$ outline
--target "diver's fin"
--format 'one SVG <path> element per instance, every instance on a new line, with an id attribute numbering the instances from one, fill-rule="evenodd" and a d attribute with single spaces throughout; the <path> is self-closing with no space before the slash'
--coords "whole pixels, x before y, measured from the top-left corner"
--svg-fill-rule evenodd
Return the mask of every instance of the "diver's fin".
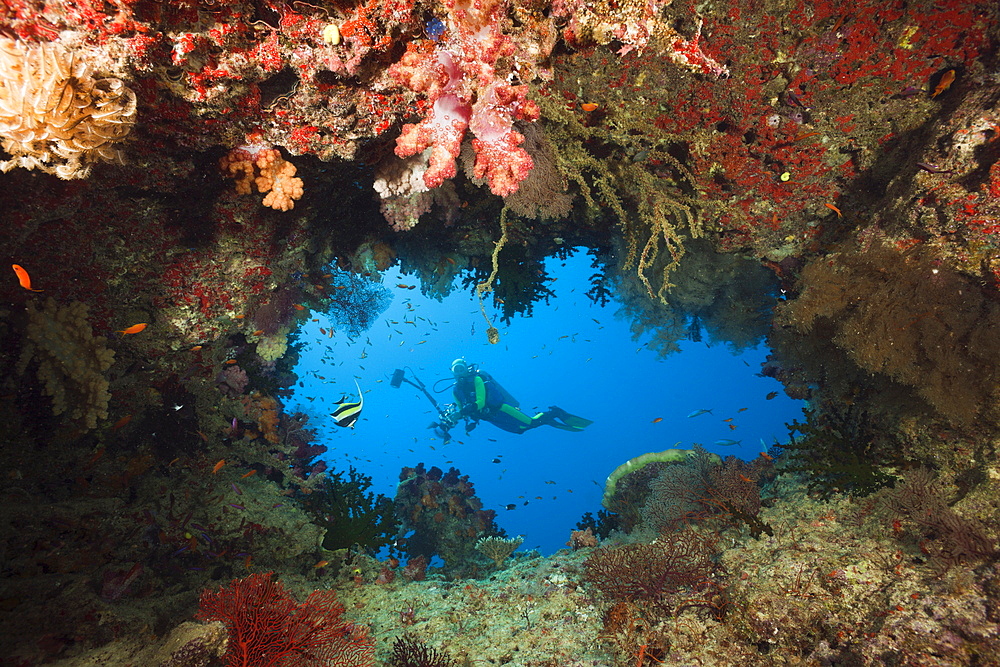
<path id="1" fill-rule="evenodd" d="M 551 421 L 547 425 L 563 430 L 577 432 L 584 430 L 582 427 L 571 426 L 565 423 L 558 421 Z"/>
<path id="2" fill-rule="evenodd" d="M 581 430 L 594 423 L 592 420 L 570 414 L 560 408 L 554 406 L 549 408 L 549 413 L 561 421 L 572 430 Z"/>
<path id="3" fill-rule="evenodd" d="M 594 423 L 593 421 L 582 417 L 572 415 L 568 415 L 561 420 L 575 429 L 582 429 Z"/>

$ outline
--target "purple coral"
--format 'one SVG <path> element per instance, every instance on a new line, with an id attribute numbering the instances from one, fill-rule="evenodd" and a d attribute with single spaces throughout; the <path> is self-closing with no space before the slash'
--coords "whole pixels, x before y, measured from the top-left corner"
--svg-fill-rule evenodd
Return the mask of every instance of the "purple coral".
<path id="1" fill-rule="evenodd" d="M 235 397 L 244 393 L 249 383 L 249 378 L 246 372 L 237 365 L 232 365 L 224 368 L 217 377 L 218 387 L 221 392 L 227 396 L 231 397 Z"/>
<path id="2" fill-rule="evenodd" d="M 667 603 L 669 594 L 685 587 L 696 587 L 709 579 L 716 567 L 713 558 L 716 539 L 691 530 L 661 536 L 653 543 L 598 548 L 584 563 L 585 579 L 597 587 L 604 595 L 615 600 L 642 601 L 660 605 Z"/>

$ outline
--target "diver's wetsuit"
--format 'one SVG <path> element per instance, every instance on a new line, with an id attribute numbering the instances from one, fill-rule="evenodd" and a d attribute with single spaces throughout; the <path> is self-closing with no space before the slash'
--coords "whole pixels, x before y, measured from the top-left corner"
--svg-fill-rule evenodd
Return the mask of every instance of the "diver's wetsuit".
<path id="1" fill-rule="evenodd" d="M 453 392 L 457 404 L 461 407 L 460 414 L 471 418 L 484 420 L 506 431 L 519 434 L 538 426 L 547 425 L 565 430 L 581 431 L 590 421 L 575 417 L 558 408 L 554 407 L 531 418 L 519 410 L 519 408 L 506 402 L 503 394 L 491 379 L 478 372 L 474 371 L 462 377 L 457 378 Z M 565 423 L 568 418 L 571 423 Z"/>

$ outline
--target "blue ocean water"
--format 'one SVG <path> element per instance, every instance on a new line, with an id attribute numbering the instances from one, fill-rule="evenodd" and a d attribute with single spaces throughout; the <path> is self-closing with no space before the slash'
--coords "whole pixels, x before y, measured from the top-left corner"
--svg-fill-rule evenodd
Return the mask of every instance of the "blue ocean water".
<path id="1" fill-rule="evenodd" d="M 643 453 L 702 444 L 711 452 L 751 459 L 768 446 L 788 438 L 785 424 L 802 417 L 803 402 L 786 398 L 778 381 L 757 375 L 768 352 L 764 345 L 736 356 L 724 346 L 682 340 L 680 352 L 662 359 L 632 338 L 628 322 L 614 316 L 620 305 L 595 306 L 585 294 L 594 270 L 583 252 L 562 260 L 549 258 L 545 270 L 556 279 L 549 285 L 556 297 L 536 304 L 531 317 L 516 317 L 506 326 L 488 305 L 487 313 L 502 335 L 499 344 L 490 345 L 485 332 L 487 325 L 475 295 L 457 290 L 440 302 L 395 285 L 414 283 L 391 269 L 381 279 L 394 295 L 388 308 L 369 330 L 353 336 L 338 330 L 331 338 L 319 331 L 332 328 L 328 319 L 319 314 L 301 330 L 302 351 L 297 371 L 301 382 L 286 408 L 305 412 L 328 451 L 323 457 L 334 471 L 353 466 L 373 478 L 373 491 L 393 498 L 402 466 L 455 467 L 469 476 L 485 506 L 498 511 L 497 523 L 511 535 L 525 535 L 524 549 L 538 548 L 545 555 L 563 547 L 583 512 L 600 510 L 605 478 L 620 464 Z M 579 434 L 542 426 L 520 435 L 504 432 L 484 421 L 468 435 L 460 424 L 447 444 L 428 427 L 438 415 L 427 397 L 411 385 L 389 386 L 394 369 L 406 369 L 406 378 L 422 380 L 440 404 L 452 403 L 450 364 L 459 356 L 487 371 L 520 401 L 521 409 L 530 415 L 554 405 L 595 422 Z M 354 428 L 339 428 L 328 415 L 343 396 L 356 397 L 355 379 L 364 393 L 364 410 Z M 737 445 L 714 445 L 719 441 L 739 441 Z M 696 410 L 712 411 L 689 418 Z"/>

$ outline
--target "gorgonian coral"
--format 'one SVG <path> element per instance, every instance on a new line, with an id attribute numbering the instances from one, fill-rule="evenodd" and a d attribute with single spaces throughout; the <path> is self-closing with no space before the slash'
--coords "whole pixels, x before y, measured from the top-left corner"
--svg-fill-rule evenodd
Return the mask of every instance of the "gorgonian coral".
<path id="1" fill-rule="evenodd" d="M 690 529 L 674 533 L 665 533 L 652 543 L 641 543 L 597 548 L 584 563 L 585 579 L 611 600 L 641 602 L 669 608 L 675 601 L 669 595 L 683 588 L 700 586 L 710 578 L 716 568 L 715 562 L 716 538 Z"/>
<path id="2" fill-rule="evenodd" d="M 16 167 L 41 170 L 67 180 L 86 177 L 94 163 L 100 161 L 121 161 L 116 144 L 129 134 L 136 119 L 136 95 L 117 78 L 97 78 L 86 58 L 54 42 L 30 46 L 4 37 L 0 42 L 0 136 L 3 148 L 11 157 L 0 161 L 0 170 L 6 172 Z"/>

